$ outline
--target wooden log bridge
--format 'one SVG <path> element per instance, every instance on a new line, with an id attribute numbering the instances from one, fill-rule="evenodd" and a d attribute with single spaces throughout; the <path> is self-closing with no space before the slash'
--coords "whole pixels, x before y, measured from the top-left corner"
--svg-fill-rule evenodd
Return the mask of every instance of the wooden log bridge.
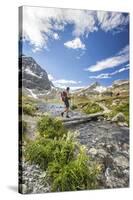
<path id="1" fill-rule="evenodd" d="M 96 113 L 81 117 L 75 117 L 63 119 L 62 121 L 65 126 L 72 126 L 78 124 L 85 123 L 92 120 L 96 120 L 100 117 L 103 117 L 104 115 L 104 113 L 102 112 L 98 112 L 100 113 Z"/>

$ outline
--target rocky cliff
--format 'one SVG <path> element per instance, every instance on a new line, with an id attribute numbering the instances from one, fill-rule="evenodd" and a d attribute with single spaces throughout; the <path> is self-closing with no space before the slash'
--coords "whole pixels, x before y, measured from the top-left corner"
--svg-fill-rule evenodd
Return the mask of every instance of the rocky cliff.
<path id="1" fill-rule="evenodd" d="M 46 90 L 50 90 L 52 85 L 51 81 L 48 78 L 47 72 L 42 68 L 40 66 L 32 57 L 22 56 L 21 62 L 22 70 L 22 85 L 25 89 L 26 88 L 33 90 L 32 89 L 40 91 Z"/>

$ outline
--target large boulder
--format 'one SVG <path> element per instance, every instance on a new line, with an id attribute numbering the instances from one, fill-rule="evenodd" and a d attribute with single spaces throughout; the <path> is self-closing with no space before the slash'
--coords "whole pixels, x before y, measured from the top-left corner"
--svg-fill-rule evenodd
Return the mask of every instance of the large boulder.
<path id="1" fill-rule="evenodd" d="M 121 113 L 119 113 L 111 119 L 113 120 L 111 121 L 116 122 L 124 122 L 125 120 L 125 115 L 124 114 L 120 112 Z"/>

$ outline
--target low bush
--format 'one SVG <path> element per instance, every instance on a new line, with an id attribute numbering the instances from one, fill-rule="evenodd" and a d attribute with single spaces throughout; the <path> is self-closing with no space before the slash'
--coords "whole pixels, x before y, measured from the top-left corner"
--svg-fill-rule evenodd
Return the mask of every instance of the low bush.
<path id="1" fill-rule="evenodd" d="M 87 114 L 97 113 L 98 112 L 103 111 L 103 110 L 98 104 L 94 103 L 90 103 L 92 102 L 88 103 L 83 109 L 83 111 Z"/>
<path id="2" fill-rule="evenodd" d="M 52 185 L 52 191 L 73 191 L 78 190 L 93 189 L 97 187 L 97 178 L 100 172 L 100 166 L 94 163 L 90 165 L 88 162 L 89 162 L 89 159 L 85 152 L 80 152 L 76 157 L 74 160 L 72 160 L 66 164 L 65 164 L 62 166 L 61 167 L 59 162 L 53 162 L 49 164 L 48 170 L 48 174 L 50 177 L 50 178 Z"/>
<path id="3" fill-rule="evenodd" d="M 67 130 L 64 127 L 61 121 L 56 119 L 54 119 L 48 116 L 44 116 L 38 121 L 37 126 L 37 128 L 39 132 L 40 136 L 47 138 L 51 138 L 52 139 L 56 138 L 57 139 L 61 138 L 65 135 L 67 134 Z"/>
<path id="4" fill-rule="evenodd" d="M 77 105 L 72 105 L 71 108 L 73 110 L 77 109 L 78 108 Z"/>
<path id="5" fill-rule="evenodd" d="M 34 116 L 34 115 L 36 111 L 36 109 L 34 105 L 28 104 L 23 104 L 23 108 L 22 106 L 23 110 L 23 113 L 29 115 Z"/>
<path id="6" fill-rule="evenodd" d="M 24 114 L 34 116 L 37 109 L 36 102 L 33 98 L 27 96 L 23 96 L 18 100 L 20 100 L 19 103 L 19 107 L 21 110 L 21 107 Z"/>
<path id="7" fill-rule="evenodd" d="M 48 167 L 48 163 L 54 161 L 55 161 L 61 164 L 59 165 L 61 166 L 68 163 L 71 160 L 75 158 L 75 154 L 74 153 L 78 147 L 77 143 L 72 140 L 74 139 L 66 137 L 66 139 L 63 138 L 59 140 L 48 139 L 43 137 L 40 137 L 35 140 L 36 141 L 31 141 L 27 146 L 26 150 L 25 151 L 25 156 L 26 160 L 31 162 L 32 163 L 37 164 L 44 170 Z"/>
<path id="8" fill-rule="evenodd" d="M 31 141 L 27 146 L 25 150 L 25 156 L 26 160 L 30 162 L 30 163 L 37 164 L 44 170 L 46 170 L 48 166 L 48 163 L 53 160 L 53 152 L 55 151 L 55 147 L 57 147 L 56 141 L 48 139 L 43 138 L 39 138 L 39 139 L 34 140 L 36 141 Z"/>

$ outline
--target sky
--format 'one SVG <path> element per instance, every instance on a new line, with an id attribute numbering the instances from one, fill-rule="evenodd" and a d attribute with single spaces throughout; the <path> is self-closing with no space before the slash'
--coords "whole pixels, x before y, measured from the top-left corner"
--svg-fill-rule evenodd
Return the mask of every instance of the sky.
<path id="1" fill-rule="evenodd" d="M 22 49 L 22 53 L 27 56 L 32 56 L 41 67 L 47 71 L 49 79 L 52 81 L 55 86 L 63 88 L 68 86 L 72 89 L 76 89 L 81 87 L 85 87 L 97 81 L 104 86 L 110 86 L 116 80 L 129 79 L 129 14 L 127 13 L 100 11 L 79 10 L 69 9 L 50 8 L 38 7 L 31 7 L 23 6 L 23 31 L 21 37 Z"/>

